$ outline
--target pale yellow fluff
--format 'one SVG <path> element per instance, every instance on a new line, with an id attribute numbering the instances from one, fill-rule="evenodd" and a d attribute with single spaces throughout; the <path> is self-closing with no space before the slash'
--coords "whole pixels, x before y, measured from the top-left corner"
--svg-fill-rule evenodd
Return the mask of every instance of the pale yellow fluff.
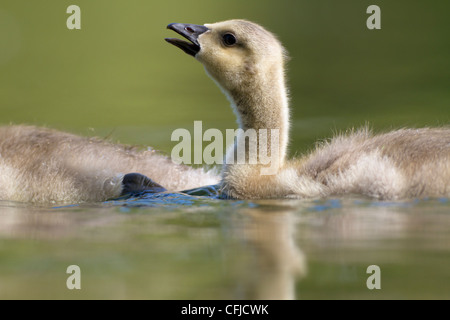
<path id="1" fill-rule="evenodd" d="M 195 56 L 228 97 L 237 116 L 239 126 L 243 129 L 278 129 L 280 133 L 275 175 L 260 175 L 261 164 L 226 164 L 223 169 L 221 187 L 224 194 L 230 197 L 243 199 L 276 198 L 306 198 L 348 194 L 357 194 L 383 199 L 395 199 L 417 197 L 450 197 L 450 128 L 403 129 L 373 136 L 366 128 L 344 135 L 340 135 L 318 146 L 316 150 L 298 159 L 286 160 L 289 128 L 289 116 L 288 99 L 285 81 L 285 51 L 274 35 L 255 23 L 243 20 L 231 20 L 207 25 L 209 31 L 202 33 L 198 39 L 200 50 Z M 119 196 L 123 190 L 122 181 L 124 174 L 135 172 L 142 173 L 170 190 L 181 190 L 218 183 L 220 178 L 213 172 L 172 163 L 169 158 L 152 151 L 139 151 L 135 148 L 111 143 L 102 139 L 81 137 L 49 129 L 29 126 L 8 126 L 0 128 L 0 200 L 7 200 L 38 203 L 73 203 L 91 201 L 101 201 Z M 223 33 L 233 33 L 238 42 L 233 46 L 223 45 L 222 38 Z M 256 149 L 265 148 L 270 152 L 270 145 L 258 145 Z"/>
<path id="2" fill-rule="evenodd" d="M 243 129 L 279 129 L 280 135 L 278 167 L 274 175 L 260 175 L 261 164 L 229 164 L 224 166 L 222 185 L 223 192 L 233 198 L 306 198 L 348 194 L 357 194 L 382 199 L 396 199 L 418 197 L 450 197 L 450 128 L 441 128 L 403 129 L 374 136 L 367 128 L 354 131 L 346 135 L 340 135 L 323 144 L 317 146 L 316 150 L 298 159 L 286 160 L 289 125 L 288 99 L 285 81 L 285 50 L 274 35 L 255 23 L 243 20 L 231 20 L 212 24 L 204 25 L 210 29 L 199 36 L 200 51 L 195 56 L 204 66 L 207 72 L 222 89 L 231 102 L 238 119 L 239 126 Z M 232 33 L 236 39 L 236 44 L 231 46 L 224 44 L 222 36 L 227 33 Z M 258 145 L 257 149 L 266 148 L 270 153 L 270 145 Z"/>
<path id="3" fill-rule="evenodd" d="M 117 144 L 96 138 L 88 138 L 45 128 L 41 128 L 30 126 L 6 126 L 0 128 L 0 200 L 40 203 L 72 203 L 102 201 L 120 196 L 122 191 L 122 178 L 126 173 L 138 172 L 150 177 L 170 190 L 182 190 L 217 183 L 219 177 L 212 171 L 208 171 L 175 164 L 169 158 L 154 151 L 140 151 L 135 147 Z"/>

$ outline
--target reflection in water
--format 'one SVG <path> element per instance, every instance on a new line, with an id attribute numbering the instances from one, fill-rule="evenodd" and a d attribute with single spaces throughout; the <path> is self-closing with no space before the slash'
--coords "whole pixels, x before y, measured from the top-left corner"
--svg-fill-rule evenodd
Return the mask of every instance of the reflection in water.
<path id="1" fill-rule="evenodd" d="M 116 223 L 127 218 L 119 215 L 108 215 L 98 214 L 107 212 L 108 208 L 97 205 L 89 208 L 67 207 L 61 209 L 57 209 L 42 207 L 36 207 L 25 204 L 2 201 L 0 201 L 0 237 L 5 238 L 46 239 L 57 239 L 63 237 L 68 237 L 77 233 L 81 228 L 101 226 L 105 226 L 114 222 Z"/>
<path id="2" fill-rule="evenodd" d="M 133 219 L 133 215 L 125 214 L 131 209 L 147 208 L 153 210 L 155 206 L 169 211 L 159 217 L 170 215 L 174 208 L 182 208 L 186 213 L 191 209 L 201 216 L 200 207 L 210 204 L 209 209 L 224 210 L 218 204 L 226 206 L 222 222 L 229 227 L 225 232 L 228 255 L 223 263 L 232 265 L 233 293 L 229 292 L 233 298 L 250 299 L 295 299 L 295 281 L 306 273 L 305 258 L 296 245 L 294 235 L 296 228 L 294 214 L 289 207 L 277 206 L 274 210 L 272 206 L 242 202 L 225 201 L 183 194 L 148 194 L 121 200 L 116 200 L 93 206 L 73 206 L 53 208 L 42 208 L 3 202 L 0 212 L 0 237 L 19 238 L 42 240 L 57 240 L 63 238 L 83 237 L 84 231 L 94 228 L 109 229 L 121 228 L 121 224 Z M 217 233 L 211 233 L 206 241 L 216 241 Z M 111 209 L 119 209 L 120 213 L 111 214 Z M 154 228 L 159 228 L 159 232 L 164 229 L 155 224 Z M 183 222 L 178 223 L 183 227 Z M 189 272 L 185 275 L 189 277 Z"/>
<path id="3" fill-rule="evenodd" d="M 304 255 L 296 245 L 294 237 L 295 230 L 294 209 L 284 206 L 277 206 L 275 212 L 273 208 L 268 210 L 264 205 L 249 205 L 240 206 L 238 215 L 230 215 L 231 225 L 230 235 L 240 241 L 241 249 L 246 257 L 241 263 L 235 273 L 239 291 L 237 295 L 244 299 L 295 299 L 295 285 L 297 278 L 306 274 L 306 265 Z M 167 207 L 185 205 L 193 205 L 208 199 L 218 199 L 217 186 L 209 186 L 186 191 L 184 194 L 168 193 L 157 194 L 145 193 L 137 197 L 128 197 L 127 206 L 148 206 L 163 205 Z M 235 261 L 235 257 L 230 257 L 230 261 Z"/>
<path id="4" fill-rule="evenodd" d="M 232 233 L 240 240 L 247 256 L 246 265 L 239 265 L 239 277 L 237 281 L 242 285 L 241 294 L 243 299 L 295 299 L 295 281 L 306 274 L 306 265 L 304 255 L 296 245 L 294 236 L 295 230 L 295 223 L 293 214 L 288 210 L 279 210 L 275 212 L 266 211 L 261 208 L 242 209 L 239 216 L 232 220 Z"/>
<path id="5" fill-rule="evenodd" d="M 448 278 L 448 266 L 450 262 L 450 230 L 449 201 L 444 199 L 387 203 L 377 201 L 346 199 L 311 201 L 290 200 L 242 201 L 224 201 L 211 197 L 183 194 L 146 195 L 96 204 L 58 208 L 44 208 L 0 201 L 0 283 L 6 290 L 0 291 L 0 298 L 9 298 L 5 293 L 15 292 L 14 298 L 36 298 L 43 294 L 41 285 L 46 282 L 45 291 L 48 298 L 71 298 L 70 292 L 60 286 L 61 271 L 75 261 L 83 265 L 84 280 L 98 291 L 84 289 L 82 293 L 85 298 L 220 299 L 237 299 L 360 298 L 373 297 L 365 286 L 367 265 L 376 264 L 382 268 L 384 285 L 377 297 L 422 297 L 420 289 L 425 285 L 429 297 L 449 297 L 443 279 Z M 310 272 L 306 273 L 306 255 Z"/>
<path id="6" fill-rule="evenodd" d="M 239 211 L 239 215 L 231 215 L 231 235 L 241 241 L 244 253 L 247 257 L 244 264 L 240 264 L 236 273 L 239 290 L 238 296 L 244 299 L 295 299 L 295 287 L 296 279 L 306 274 L 306 265 L 304 255 L 296 245 L 294 237 L 295 230 L 294 209 L 284 206 L 276 206 L 275 210 L 269 206 L 251 205 L 243 206 Z M 206 187 L 185 191 L 185 194 L 164 193 L 160 194 L 144 194 L 137 198 L 132 198 L 128 203 L 132 205 L 155 205 L 155 201 L 161 205 L 180 205 L 193 204 L 199 200 L 199 195 L 204 201 L 208 198 L 215 199 L 219 197 L 217 190 L 218 186 L 206 186 Z M 268 204 L 280 202 L 267 201 Z"/>
<path id="7" fill-rule="evenodd" d="M 376 245 L 378 241 L 401 239 L 407 239 L 411 237 L 424 236 L 431 240 L 437 235 L 441 235 L 450 228 L 450 220 L 448 215 L 450 203 L 445 199 L 414 200 L 390 202 L 367 200 L 337 199 L 322 201 L 312 204 L 304 210 L 309 213 L 300 216 L 300 224 L 308 227 L 303 229 L 302 236 L 308 238 L 309 242 L 321 242 L 323 246 L 327 242 L 333 243 L 347 241 L 353 241 L 354 246 L 358 245 L 358 240 L 360 245 Z"/>

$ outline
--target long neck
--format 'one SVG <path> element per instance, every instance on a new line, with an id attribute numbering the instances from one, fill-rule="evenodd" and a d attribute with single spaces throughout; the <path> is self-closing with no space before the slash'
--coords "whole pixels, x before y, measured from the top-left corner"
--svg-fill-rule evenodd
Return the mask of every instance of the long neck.
<path id="1" fill-rule="evenodd" d="M 243 82 L 241 86 L 234 90 L 230 90 L 228 93 L 238 120 L 239 127 L 245 131 L 253 129 L 258 133 L 262 131 L 267 131 L 267 137 L 266 141 L 258 139 L 257 148 L 258 152 L 264 151 L 266 154 L 270 154 L 274 147 L 272 136 L 274 132 L 278 135 L 276 142 L 278 149 L 276 153 L 278 157 L 277 162 L 279 166 L 283 165 L 286 154 L 288 141 L 289 123 L 289 114 L 287 92 L 284 79 L 284 70 L 280 67 L 261 75 L 256 74 L 248 83 Z M 245 152 L 252 152 L 252 148 L 247 148 Z"/>

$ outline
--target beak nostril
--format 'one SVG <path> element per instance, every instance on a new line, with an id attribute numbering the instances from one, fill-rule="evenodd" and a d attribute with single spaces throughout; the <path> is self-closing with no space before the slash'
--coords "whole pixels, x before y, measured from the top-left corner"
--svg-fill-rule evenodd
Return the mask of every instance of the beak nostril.
<path id="1" fill-rule="evenodd" d="M 167 26 L 167 28 L 174 31 L 189 41 L 184 41 L 180 39 L 174 38 L 167 38 L 166 41 L 172 44 L 181 49 L 186 53 L 194 57 L 200 50 L 200 45 L 198 41 L 199 36 L 210 30 L 206 27 L 201 25 L 188 24 L 176 23 L 172 23 Z"/>

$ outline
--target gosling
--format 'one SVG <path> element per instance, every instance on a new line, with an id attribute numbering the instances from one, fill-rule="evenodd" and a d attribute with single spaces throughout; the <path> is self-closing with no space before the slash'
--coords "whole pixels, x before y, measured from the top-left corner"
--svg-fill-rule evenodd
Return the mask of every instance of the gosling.
<path id="1" fill-rule="evenodd" d="M 234 146 L 228 150 L 222 173 L 221 190 L 225 197 L 240 199 L 285 198 L 312 198 L 355 194 L 380 199 L 396 199 L 450 196 L 450 131 L 449 127 L 437 128 L 405 129 L 374 135 L 366 127 L 346 135 L 339 135 L 317 146 L 314 151 L 298 159 L 286 160 L 289 129 L 289 111 L 285 77 L 286 51 L 274 35 L 259 25 L 245 20 L 230 20 L 212 24 L 199 25 L 174 23 L 167 26 L 189 41 L 169 37 L 166 41 L 178 47 L 202 63 L 207 73 L 218 85 L 228 98 L 237 117 L 238 126 L 245 131 L 249 129 L 259 130 L 264 129 L 278 132 L 277 149 L 272 149 L 270 133 L 266 143 L 258 142 L 256 148 L 245 147 L 246 159 L 251 158 L 253 152 L 270 154 L 271 150 L 276 150 L 275 169 L 274 174 L 262 175 L 261 169 L 268 166 L 260 161 L 254 164 L 233 162 L 238 141 L 242 141 L 238 137 Z"/>
<path id="2" fill-rule="evenodd" d="M 0 127 L 0 200 L 41 204 L 99 202 L 129 194 L 135 194 L 143 191 L 150 192 L 159 192 L 168 189 L 173 191 L 182 190 L 218 183 L 220 177 L 213 171 L 207 171 L 173 163 L 169 158 L 153 150 L 143 150 L 130 146 L 112 143 L 103 139 L 83 137 L 46 128 L 19 125 Z"/>

